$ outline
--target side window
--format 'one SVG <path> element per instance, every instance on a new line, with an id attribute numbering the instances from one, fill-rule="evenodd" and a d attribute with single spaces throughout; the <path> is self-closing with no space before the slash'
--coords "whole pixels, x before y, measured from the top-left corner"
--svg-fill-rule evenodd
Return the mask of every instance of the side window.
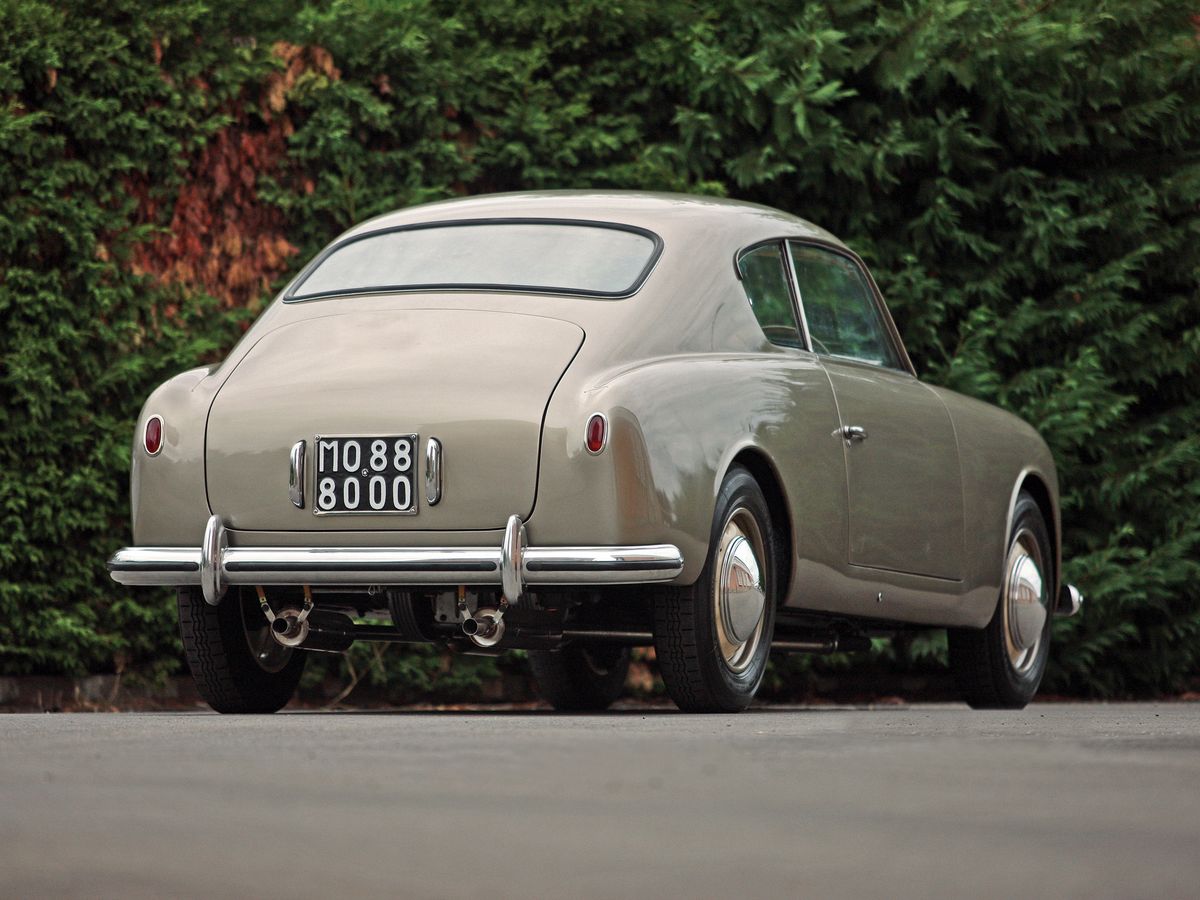
<path id="1" fill-rule="evenodd" d="M 794 314 L 790 289 L 779 242 L 759 247 L 741 256 L 738 262 L 744 288 L 751 307 L 764 333 L 770 342 L 777 345 L 799 349 L 804 347 Z"/>
<path id="2" fill-rule="evenodd" d="M 891 368 L 903 369 L 899 356 L 890 338 L 865 276 L 853 261 L 837 253 L 815 246 L 791 243 L 789 247 L 807 324 L 814 348 L 818 353 L 862 361 Z"/>

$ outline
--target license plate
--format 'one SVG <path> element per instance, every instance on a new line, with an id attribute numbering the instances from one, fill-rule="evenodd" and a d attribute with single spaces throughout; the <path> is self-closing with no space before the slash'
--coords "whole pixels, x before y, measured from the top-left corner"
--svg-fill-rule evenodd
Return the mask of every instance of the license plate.
<path id="1" fill-rule="evenodd" d="M 414 434 L 398 435 L 336 436 L 315 435 L 315 452 L 316 462 L 314 515 L 385 514 L 415 515 L 417 511 L 416 483 L 418 436 Z"/>

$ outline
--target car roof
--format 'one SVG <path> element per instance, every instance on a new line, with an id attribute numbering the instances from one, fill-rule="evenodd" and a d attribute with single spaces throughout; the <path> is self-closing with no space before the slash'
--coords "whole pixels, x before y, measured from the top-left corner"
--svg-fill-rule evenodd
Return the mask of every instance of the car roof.
<path id="1" fill-rule="evenodd" d="M 838 246 L 845 246 L 833 234 L 801 218 L 767 206 L 724 198 L 684 194 L 634 191 L 556 190 L 492 194 L 438 201 L 391 212 L 363 222 L 346 232 L 342 239 L 384 229 L 442 221 L 515 218 L 579 219 L 622 224 L 648 229 L 667 239 L 686 236 L 690 232 L 710 233 L 715 227 L 734 233 L 742 246 L 772 237 L 791 236 L 813 238 Z"/>

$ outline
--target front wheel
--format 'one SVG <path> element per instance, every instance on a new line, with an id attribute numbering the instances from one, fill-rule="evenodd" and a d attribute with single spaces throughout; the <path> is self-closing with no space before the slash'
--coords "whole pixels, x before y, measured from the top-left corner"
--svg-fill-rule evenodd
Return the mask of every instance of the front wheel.
<path id="1" fill-rule="evenodd" d="M 992 619 L 984 629 L 950 629 L 948 633 L 949 657 L 954 676 L 968 704 L 977 709 L 1021 709 L 1036 695 L 1045 670 L 1049 653 L 1053 591 L 1053 547 L 1041 510 L 1031 496 L 1023 492 L 1018 497 L 1005 563 L 1003 583 Z"/>
<path id="2" fill-rule="evenodd" d="M 294 694 L 308 654 L 281 645 L 273 639 L 267 622 L 257 603 L 246 593 L 231 589 L 219 606 L 213 607 L 206 602 L 199 590 L 181 589 L 178 596 L 180 631 L 186 658 L 200 695 L 215 711 L 223 713 L 272 713 L 285 706 Z"/>
<path id="3" fill-rule="evenodd" d="M 708 557 L 697 583 L 685 589 L 667 589 L 654 600 L 654 640 L 660 671 L 668 693 L 681 710 L 692 712 L 737 712 L 750 705 L 761 683 L 769 654 L 779 593 L 779 553 L 768 506 L 760 487 L 748 471 L 734 467 L 727 476 L 718 495 Z"/>

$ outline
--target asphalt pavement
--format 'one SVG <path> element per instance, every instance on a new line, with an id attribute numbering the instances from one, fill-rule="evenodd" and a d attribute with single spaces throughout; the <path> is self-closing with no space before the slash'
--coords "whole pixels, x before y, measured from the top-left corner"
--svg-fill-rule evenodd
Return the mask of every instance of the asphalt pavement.
<path id="1" fill-rule="evenodd" d="M 538 712 L 294 713 L 265 717 L 225 717 L 197 713 L 12 715 L 0 717 L 0 896 L 507 897 L 1195 897 L 1200 894 L 1200 704 L 1079 705 L 1036 704 L 1021 712 L 974 712 L 957 705 L 880 708 L 772 708 L 731 716 L 688 716 L 665 710 L 570 716 Z"/>

